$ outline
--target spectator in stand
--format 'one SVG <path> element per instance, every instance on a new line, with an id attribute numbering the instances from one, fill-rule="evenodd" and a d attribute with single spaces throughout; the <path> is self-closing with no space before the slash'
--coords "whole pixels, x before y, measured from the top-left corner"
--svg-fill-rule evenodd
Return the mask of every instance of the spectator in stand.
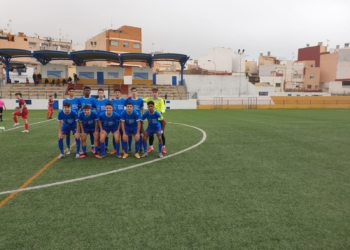
<path id="1" fill-rule="evenodd" d="M 42 76 L 40 72 L 39 72 L 37 76 L 39 83 L 39 84 L 42 83 Z"/>
<path id="2" fill-rule="evenodd" d="M 60 86 L 60 84 L 61 82 L 59 78 L 58 78 L 56 82 L 56 86 Z"/>
<path id="3" fill-rule="evenodd" d="M 46 78 L 44 82 L 45 83 L 44 86 L 46 86 L 49 82 L 50 81 Z"/>
<path id="4" fill-rule="evenodd" d="M 56 80 L 52 79 L 51 84 L 51 86 L 54 86 L 55 85 L 55 81 Z"/>
<path id="5" fill-rule="evenodd" d="M 74 84 L 77 84 L 78 78 L 78 77 L 76 73 L 73 74 L 74 80 Z"/>
<path id="6" fill-rule="evenodd" d="M 29 80 L 27 76 L 26 81 L 26 86 L 30 85 L 29 84 Z"/>
<path id="7" fill-rule="evenodd" d="M 65 78 L 64 80 L 63 78 L 62 83 L 63 88 L 66 83 L 67 85 L 67 82 Z"/>
<path id="8" fill-rule="evenodd" d="M 35 83 L 35 80 L 37 76 L 36 75 L 34 71 L 32 78 L 33 78 L 33 83 Z"/>
<path id="9" fill-rule="evenodd" d="M 35 85 L 36 87 L 39 83 L 39 78 L 37 76 L 35 79 Z"/>
<path id="10" fill-rule="evenodd" d="M 68 83 L 71 84 L 72 83 L 72 79 L 69 75 L 68 79 Z"/>

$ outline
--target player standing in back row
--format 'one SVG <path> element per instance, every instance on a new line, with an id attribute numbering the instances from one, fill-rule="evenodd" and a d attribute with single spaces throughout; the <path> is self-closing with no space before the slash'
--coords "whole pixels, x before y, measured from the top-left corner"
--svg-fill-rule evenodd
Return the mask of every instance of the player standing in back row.
<path id="1" fill-rule="evenodd" d="M 131 103 L 133 106 L 133 110 L 137 111 L 142 117 L 144 110 L 144 103 L 142 98 L 138 97 L 137 93 L 137 89 L 136 87 L 132 87 L 131 90 L 132 94 L 131 97 L 127 98 L 126 103 Z M 132 136 L 129 136 L 128 140 L 128 144 L 129 148 L 128 153 L 132 152 L 131 151 L 132 140 Z M 139 146 L 141 152 L 142 150 L 142 137 L 141 135 L 142 131 L 140 131 L 140 144 Z M 148 148 L 144 148 L 144 152 L 146 152 Z"/>
<path id="2" fill-rule="evenodd" d="M 20 107 L 16 108 L 17 111 L 12 113 L 15 124 L 12 126 L 18 126 L 19 124 L 17 118 L 17 116 L 22 116 L 22 118 L 25 124 L 25 130 L 21 132 L 27 133 L 29 132 L 28 115 L 28 110 L 25 102 L 23 98 L 22 100 L 22 94 L 20 93 L 16 93 L 15 95 L 18 100 L 19 106 Z"/>

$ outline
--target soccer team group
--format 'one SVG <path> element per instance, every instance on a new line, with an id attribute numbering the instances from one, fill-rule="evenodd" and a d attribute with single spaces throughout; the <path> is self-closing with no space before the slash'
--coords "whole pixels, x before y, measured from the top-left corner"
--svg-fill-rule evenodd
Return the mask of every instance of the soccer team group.
<path id="1" fill-rule="evenodd" d="M 63 158 L 70 153 L 70 135 L 74 135 L 76 146 L 76 158 L 82 159 L 87 157 L 87 138 L 90 137 L 91 146 L 91 150 L 95 157 L 100 159 L 106 157 L 107 153 L 114 154 L 119 158 L 127 158 L 132 151 L 132 137 L 135 141 L 135 157 L 140 158 L 147 157 L 149 153 L 154 151 L 153 145 L 154 137 L 154 133 L 158 138 L 158 157 L 163 159 L 163 154 L 166 154 L 164 131 L 166 123 L 162 115 L 165 111 L 164 100 L 158 96 L 158 88 L 152 88 L 152 97 L 143 99 L 138 97 L 136 86 L 131 89 L 132 95 L 126 99 L 122 98 L 120 89 L 115 90 L 113 99 L 107 99 L 103 89 L 98 89 L 98 98 L 91 97 L 91 88 L 85 86 L 83 96 L 79 98 L 75 97 L 75 88 L 68 88 L 69 97 L 63 100 L 63 109 L 59 111 L 57 119 L 58 121 L 58 145 L 60 152 L 59 159 Z M 19 101 L 19 110 L 13 113 L 13 117 L 16 126 L 18 124 L 16 116 L 22 116 L 25 123 L 25 132 L 28 132 L 28 120 L 27 122 L 28 111 L 24 101 L 21 97 L 20 92 L 15 95 Z M 48 103 L 48 107 L 47 119 L 52 118 L 53 112 L 53 100 L 50 96 Z M 109 140 L 108 136 L 110 132 L 113 136 L 113 150 L 108 151 Z M 67 149 L 65 154 L 64 147 L 64 137 L 66 140 Z M 144 128 L 144 120 L 149 121 L 145 130 Z M 147 109 L 144 113 L 144 103 L 147 103 Z M 149 146 L 146 144 L 149 139 Z M 80 153 L 80 145 L 82 149 Z"/>

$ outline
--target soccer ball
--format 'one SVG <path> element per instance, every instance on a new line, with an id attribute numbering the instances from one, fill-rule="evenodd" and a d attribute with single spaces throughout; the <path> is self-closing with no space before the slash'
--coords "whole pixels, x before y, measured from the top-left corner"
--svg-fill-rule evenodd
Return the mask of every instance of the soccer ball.
<path id="1" fill-rule="evenodd" d="M 0 127 L 0 133 L 5 131 L 5 127 Z"/>

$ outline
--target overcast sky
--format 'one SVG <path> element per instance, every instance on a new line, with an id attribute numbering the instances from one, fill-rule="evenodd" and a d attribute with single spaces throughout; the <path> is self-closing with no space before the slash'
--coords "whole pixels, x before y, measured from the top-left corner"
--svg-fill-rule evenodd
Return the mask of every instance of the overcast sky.
<path id="1" fill-rule="evenodd" d="M 194 59 L 198 59 L 202 55 L 206 55 L 209 48 L 220 47 L 231 48 L 235 51 L 244 48 L 249 60 L 256 60 L 261 52 L 265 54 L 269 51 L 278 58 L 292 59 L 292 52 L 297 58 L 297 50 L 309 43 L 311 47 L 319 42 L 328 43 L 332 48 L 350 41 L 350 0 L 243 0 L 239 1 L 229 0 L 112 0 L 1 0 L 0 30 L 6 28 L 9 21 L 12 32 L 16 33 L 22 31 L 28 36 L 34 36 L 35 32 L 41 36 L 60 37 L 60 28 L 62 38 L 72 39 L 74 44 L 78 43 L 83 44 L 87 40 L 106 29 L 112 28 L 116 29 L 124 25 L 134 26 L 142 28 L 143 52 L 158 51 L 187 54 Z"/>

